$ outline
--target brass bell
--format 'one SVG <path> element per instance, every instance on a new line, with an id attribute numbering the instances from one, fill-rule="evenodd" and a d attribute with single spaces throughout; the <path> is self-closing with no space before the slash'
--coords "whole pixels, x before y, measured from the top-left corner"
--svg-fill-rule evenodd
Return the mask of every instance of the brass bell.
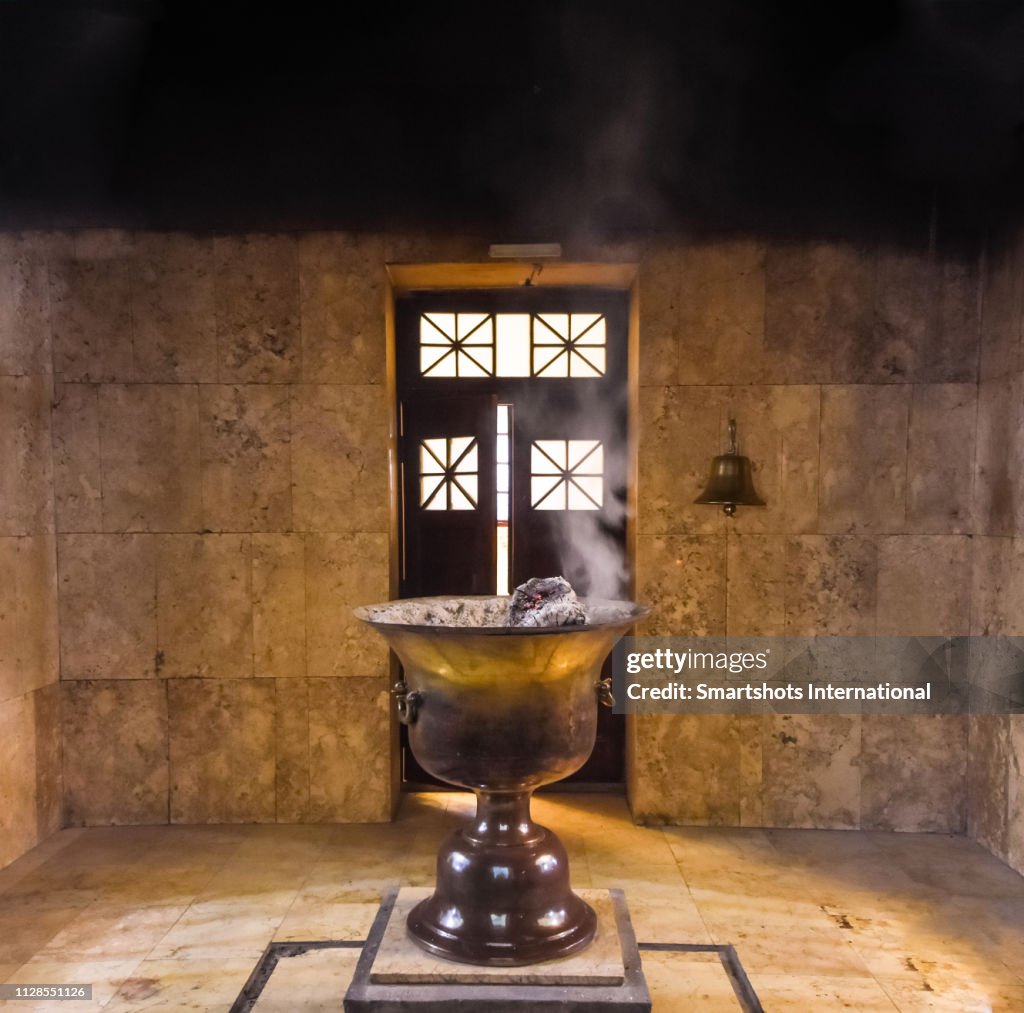
<path id="1" fill-rule="evenodd" d="M 698 504 L 722 505 L 726 515 L 733 516 L 738 505 L 764 507 L 765 503 L 757 494 L 753 485 L 751 464 L 748 458 L 737 453 L 736 422 L 731 418 L 728 423 L 729 447 L 726 453 L 713 458 L 708 482 L 703 492 L 694 502 Z"/>

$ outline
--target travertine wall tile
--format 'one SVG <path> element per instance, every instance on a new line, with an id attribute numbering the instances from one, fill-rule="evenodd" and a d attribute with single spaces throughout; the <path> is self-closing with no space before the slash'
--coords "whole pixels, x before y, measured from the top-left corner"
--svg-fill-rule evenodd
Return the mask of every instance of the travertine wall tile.
<path id="1" fill-rule="evenodd" d="M 857 715 L 768 715 L 764 716 L 763 755 L 763 812 L 766 825 L 782 827 L 825 827 L 835 829 L 854 829 L 861 823 L 860 785 L 861 739 L 861 718 Z"/>
<path id="2" fill-rule="evenodd" d="M 861 347 L 870 337 L 873 321 L 875 266 L 872 253 L 848 245 L 827 243 L 806 243 L 797 245 L 771 244 L 766 253 L 766 299 L 765 342 L 767 353 L 775 362 L 775 374 L 784 382 L 807 384 L 858 379 L 844 374 L 845 364 L 851 359 L 851 350 Z"/>
<path id="3" fill-rule="evenodd" d="M 1021 366 L 1021 329 L 1024 312 L 1024 245 L 1019 239 L 1014 243 L 988 250 L 984 257 L 982 279 L 983 294 L 981 320 L 980 381 L 984 381 L 1018 371 Z"/>
<path id="4" fill-rule="evenodd" d="M 727 542 L 727 635 L 732 636 L 784 636 L 785 628 L 786 541 L 783 535 L 740 534 L 729 531 Z"/>
<path id="5" fill-rule="evenodd" d="M 1005 635 L 1007 626 L 1005 605 L 1013 577 L 1011 566 L 1013 551 L 1013 539 L 1007 537 L 975 536 L 972 541 L 971 625 L 970 630 L 971 636 L 990 636 Z"/>
<path id="6" fill-rule="evenodd" d="M 746 827 L 761 827 L 766 825 L 764 815 L 764 803 L 761 787 L 764 779 L 763 764 L 763 738 L 765 734 L 765 724 L 762 714 L 736 715 L 740 755 L 739 761 L 740 789 L 739 805 L 740 811 L 740 825 Z"/>
<path id="7" fill-rule="evenodd" d="M 50 402 L 50 379 L 45 376 L 0 376 L 0 535 L 24 535 L 53 530 L 52 485 L 49 406 Z"/>
<path id="8" fill-rule="evenodd" d="M 877 636 L 967 636 L 970 629 L 970 582 L 965 579 L 971 568 L 971 545 L 969 536 L 882 536 L 878 541 Z"/>
<path id="9" fill-rule="evenodd" d="M 1007 812 L 1007 863 L 1024 876 L 1024 714 L 1009 714 L 1008 773 Z"/>
<path id="10" fill-rule="evenodd" d="M 997 856 L 1005 858 L 1008 848 L 1008 775 L 1010 755 L 1009 716 L 1005 714 L 971 714 L 969 726 L 968 798 L 967 826 L 968 834 Z"/>
<path id="11" fill-rule="evenodd" d="M 57 379 L 67 381 L 128 381 L 133 378 L 132 325 L 132 297 L 134 262 L 132 239 L 121 233 L 79 235 L 75 240 L 73 252 L 52 258 L 49 272 L 54 364 Z"/>
<path id="12" fill-rule="evenodd" d="M 906 385 L 876 386 L 827 386 L 822 389 L 820 459 L 820 530 L 830 532 L 868 532 L 895 533 L 904 530 L 910 390 Z"/>
<path id="13" fill-rule="evenodd" d="M 933 343 L 920 354 L 914 378 L 922 382 L 943 383 L 979 382 L 978 368 L 981 320 L 980 275 L 977 257 L 950 256 L 943 257 L 938 264 L 937 289 L 933 288 L 938 317 Z"/>
<path id="14" fill-rule="evenodd" d="M 21 664 L 21 682 L 25 692 L 56 682 L 59 678 L 58 609 L 57 566 L 55 536 L 51 534 L 40 534 L 18 539 L 18 555 L 15 581 L 18 591 L 19 610 L 18 619 L 18 652 Z"/>
<path id="15" fill-rule="evenodd" d="M 680 287 L 685 260 L 677 247 L 653 245 L 644 251 L 639 265 L 638 280 L 640 311 L 640 332 L 638 374 L 641 387 L 674 384 L 677 380 L 679 352 L 678 347 L 678 331 Z"/>
<path id="16" fill-rule="evenodd" d="M 28 375 L 49 373 L 52 368 L 49 316 L 48 273 L 43 252 L 13 233 L 0 234 L 0 375 Z"/>
<path id="17" fill-rule="evenodd" d="M 719 636 L 725 634 L 726 574 L 726 544 L 724 536 L 675 536 L 641 535 L 638 540 L 637 557 L 637 598 L 651 607 L 651 617 L 643 623 L 640 633 L 647 636 Z"/>
<path id="18" fill-rule="evenodd" d="M 1024 487 L 1015 467 L 1020 421 L 1020 403 L 1023 386 L 1020 373 L 1014 373 L 979 384 L 974 488 L 976 532 L 985 535 L 1014 535 L 1018 506 L 1018 499 Z"/>
<path id="19" fill-rule="evenodd" d="M 787 538 L 786 547 L 786 636 L 872 636 L 875 632 L 878 564 L 876 542 L 870 538 L 851 536 L 804 535 Z"/>
<path id="20" fill-rule="evenodd" d="M 248 535 L 228 534 L 186 535 L 159 535 L 157 589 L 158 673 L 166 678 L 211 677 L 218 679 L 251 677 L 253 672 L 252 602 L 251 597 L 251 541 Z"/>
<path id="21" fill-rule="evenodd" d="M 205 529 L 226 531 L 287 530 L 292 526 L 289 391 L 285 385 L 244 385 L 203 385 L 199 389 L 203 516 Z"/>
<path id="22" fill-rule="evenodd" d="M 873 327 L 869 340 L 847 348 L 847 360 L 836 379 L 877 383 L 910 381 L 940 383 L 977 382 L 979 330 L 979 280 L 975 264 L 969 259 L 921 250 L 882 249 L 878 254 Z"/>
<path id="23" fill-rule="evenodd" d="M 861 823 L 862 829 L 962 834 L 966 828 L 966 793 L 964 789 L 967 772 L 967 715 L 891 715 L 871 714 L 862 718 Z"/>
<path id="24" fill-rule="evenodd" d="M 389 711 L 390 699 L 386 678 L 339 679 L 309 679 L 310 807 L 310 818 L 316 822 L 379 822 L 390 820 L 390 757 L 381 744 L 389 741 Z"/>
<path id="25" fill-rule="evenodd" d="M 909 431 L 907 492 L 907 530 L 924 533 L 969 533 L 973 531 L 972 505 L 977 405 L 977 386 L 972 384 L 930 384 L 913 386 Z"/>
<path id="26" fill-rule="evenodd" d="M 200 472 L 198 394 L 195 386 L 171 384 L 103 385 L 99 392 L 104 531 L 177 531 L 198 530 L 203 523 Z"/>
<path id="27" fill-rule="evenodd" d="M 385 389 L 380 386 L 319 385 L 295 387 L 292 406 L 292 458 L 294 527 L 299 530 L 319 532 L 386 531 L 388 526 L 388 490 L 387 425 Z"/>
<path id="28" fill-rule="evenodd" d="M 644 714 L 635 716 L 637 738 L 642 745 L 638 751 L 631 802 L 633 816 L 639 823 L 652 824 L 716 825 L 740 826 L 740 719 L 737 715 L 721 714 L 688 715 L 684 714 Z"/>
<path id="29" fill-rule="evenodd" d="M 738 452 L 750 458 L 756 492 L 768 505 L 764 508 L 739 508 L 730 525 L 740 532 L 816 532 L 818 520 L 819 446 L 821 390 L 818 386 L 739 386 L 730 389 L 727 415 L 737 420 Z"/>
<path id="30" fill-rule="evenodd" d="M 27 236 L 0 234 L 0 867 L 5 866 L 51 834 L 60 824 L 60 736 L 55 699 L 59 675 L 56 570 L 51 439 L 52 357 L 46 246 Z"/>
<path id="31" fill-rule="evenodd" d="M 136 239 L 132 308 L 134 343 L 134 380 L 156 382 L 214 382 L 217 378 L 217 359 L 213 240 L 204 237 L 170 233 L 140 234 Z"/>
<path id="32" fill-rule="evenodd" d="M 168 817 L 167 714 L 166 683 L 153 680 L 100 680 L 62 683 L 63 770 L 64 774 L 64 823 L 69 826 L 86 825 L 165 823 Z"/>
<path id="33" fill-rule="evenodd" d="M 384 289 L 386 277 L 384 266 L 384 240 L 381 236 L 338 233 L 305 234 L 299 241 L 302 344 L 302 375 L 306 382 L 327 383 L 382 384 L 385 378 Z"/>
<path id="34" fill-rule="evenodd" d="M 641 387 L 638 427 L 639 447 L 638 486 L 642 492 L 638 504 L 638 531 L 644 534 L 693 533 L 712 533 L 725 531 L 725 520 L 720 508 L 694 504 L 707 482 L 712 457 L 722 452 L 726 420 L 726 393 L 723 388 L 693 387 Z"/>
<path id="35" fill-rule="evenodd" d="M 841 379 L 870 383 L 904 382 L 915 378 L 920 356 L 934 343 L 938 317 L 935 295 L 936 266 L 925 250 L 883 249 L 878 252 L 873 324 L 864 340 L 845 349 L 850 356 L 842 371 Z"/>
<path id="36" fill-rule="evenodd" d="M 63 826 L 63 783 L 62 768 L 61 687 L 59 683 L 53 682 L 32 692 L 35 739 L 36 831 L 37 841 L 41 842 Z"/>
<path id="37" fill-rule="evenodd" d="M 233 679 L 184 679 L 167 681 L 168 697 L 170 782 L 170 821 L 174 823 L 239 822 L 273 822 L 275 818 L 275 728 L 276 686 L 271 680 Z"/>
<path id="38" fill-rule="evenodd" d="M 276 725 L 275 729 L 276 759 L 275 789 L 276 793 L 276 822 L 303 822 L 310 819 L 310 736 L 309 681 L 305 679 L 282 679 L 276 681 Z"/>
<path id="39" fill-rule="evenodd" d="M 977 636 L 1006 637 L 1024 635 L 1024 542 L 1019 537 L 1024 529 L 1024 416 L 1021 406 L 1024 384 L 1021 343 L 1024 294 L 1021 267 L 1024 262 L 1024 233 L 1019 231 L 1003 248 L 991 247 L 983 261 L 982 319 L 975 483 L 975 536 L 972 547 L 971 633 Z M 997 700 L 976 689 L 971 701 L 981 713 L 971 714 L 969 730 L 968 834 L 1003 860 L 1024 872 L 1024 849 L 1020 799 L 1024 792 L 1020 745 L 1020 715 L 987 712 Z"/>
<path id="40" fill-rule="evenodd" d="M 157 549 L 155 536 L 119 534 L 77 534 L 62 536 L 59 541 L 62 676 L 65 680 L 116 679 L 138 679 L 156 674 L 157 631 L 156 622 Z"/>
<path id="41" fill-rule="evenodd" d="M 303 536 L 294 534 L 255 534 L 252 538 L 252 586 L 255 675 L 259 677 L 302 677 L 306 675 L 306 600 L 305 545 Z"/>
<path id="42" fill-rule="evenodd" d="M 65 383 L 58 385 L 52 412 L 52 429 L 55 511 L 57 530 L 66 532 L 102 530 L 102 487 L 98 387 L 90 384 Z"/>
<path id="43" fill-rule="evenodd" d="M 219 359 L 219 379 L 224 382 L 297 382 L 301 376 L 301 345 L 299 321 L 299 273 L 296 241 L 290 236 L 251 235 L 235 237 L 220 237 L 215 240 L 216 279 L 216 328 Z"/>
<path id="44" fill-rule="evenodd" d="M 351 612 L 353 606 L 381 601 L 388 597 L 388 540 L 386 534 L 359 534 L 349 535 L 309 535 L 306 539 L 306 582 L 307 666 L 310 677 L 359 676 L 379 677 L 387 673 L 388 653 L 382 638 L 356 619 Z"/>
<path id="45" fill-rule="evenodd" d="M 55 548 L 51 534 L 21 537 L 0 537 L 0 700 L 18 697 L 58 680 Z"/>
<path id="46" fill-rule="evenodd" d="M 0 700 L 22 695 L 18 626 L 21 603 L 17 581 L 12 577 L 17 573 L 19 538 L 10 536 L 0 536 L 0 574 L 7 575 L 7 579 L 0 580 Z"/>
<path id="47" fill-rule="evenodd" d="M 33 694 L 25 694 L 3 701 L 0 705 L 0 868 L 14 860 L 37 843 L 35 735 Z"/>
<path id="48" fill-rule="evenodd" d="M 719 384 L 772 383 L 781 378 L 776 359 L 765 352 L 765 249 L 762 243 L 750 239 L 694 245 L 684 248 L 680 261 L 678 307 L 679 324 L 678 347 L 678 382 L 682 384 Z M 646 317 L 646 306 L 641 304 L 641 313 Z"/>

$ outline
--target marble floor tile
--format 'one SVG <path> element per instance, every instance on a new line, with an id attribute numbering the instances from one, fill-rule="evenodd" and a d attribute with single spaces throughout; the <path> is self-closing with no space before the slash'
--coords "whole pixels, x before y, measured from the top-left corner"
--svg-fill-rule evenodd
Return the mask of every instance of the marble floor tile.
<path id="1" fill-rule="evenodd" d="M 870 973 L 859 953 L 821 911 L 815 911 L 811 905 L 792 905 L 781 911 L 771 904 L 753 908 L 747 900 L 728 904 L 716 899 L 704 898 L 698 893 L 694 898 L 714 942 L 734 945 L 745 970 L 752 975 L 758 972 L 806 976 L 817 975 L 829 977 L 870 977 Z"/>
<path id="2" fill-rule="evenodd" d="M 40 844 L 0 870 L 0 894 L 14 884 L 45 864 L 59 852 L 80 838 L 84 831 L 80 828 L 71 828 L 56 832 Z"/>
<path id="3" fill-rule="evenodd" d="M 364 862 L 333 861 L 315 863 L 311 868 L 302 892 L 319 891 L 332 896 L 340 903 L 353 903 L 377 901 L 388 888 L 397 884 L 416 885 L 408 881 L 417 877 L 402 875 L 402 865 L 384 861 Z"/>
<path id="4" fill-rule="evenodd" d="M 777 974 L 759 974 L 751 976 L 754 988 L 765 1009 L 777 1013 L 827 1013 L 855 1010 L 859 1013 L 896 1013 L 900 1008 L 873 977 L 846 977 L 834 978 L 818 976 L 800 977 Z"/>
<path id="5" fill-rule="evenodd" d="M 255 963 L 283 919 L 290 902 L 266 907 L 261 899 L 231 901 L 214 901 L 193 904 L 155 946 L 148 957 L 153 960 L 199 960 L 214 956 L 229 958 L 247 956 Z"/>
<path id="6" fill-rule="evenodd" d="M 144 862 L 136 864 L 133 868 L 135 875 L 132 879 L 119 885 L 118 889 L 105 892 L 100 896 L 104 900 L 117 900 L 124 904 L 150 905 L 163 906 L 179 904 L 189 905 L 217 876 L 222 866 L 201 864 L 189 865 Z M 177 855 L 177 862 L 185 861 L 181 855 Z"/>
<path id="7" fill-rule="evenodd" d="M 52 1000 L 31 1001 L 25 1000 L 11 1001 L 10 1006 L 19 1011 L 31 1011 L 41 1013 L 54 1013 L 55 1009 L 73 1008 L 77 1013 L 111 1008 L 109 1004 L 121 985 L 130 975 L 141 959 L 128 957 L 104 960 L 86 959 L 81 960 L 65 956 L 58 957 L 41 954 L 31 961 L 24 964 L 8 977 L 8 984 L 57 984 L 92 984 L 92 1000 L 75 1000 L 72 1008 L 68 1002 L 56 1003 Z"/>
<path id="8" fill-rule="evenodd" d="M 709 944 L 714 942 L 703 918 L 691 898 L 682 894 L 666 895 L 662 892 L 654 895 L 626 888 L 626 900 L 635 933 L 639 941 L 656 942 L 662 941 L 701 944 Z"/>
<path id="9" fill-rule="evenodd" d="M 253 1009 L 254 1013 L 338 1013 L 340 1000 L 352 979 L 359 954 L 358 949 L 321 949 L 285 959 L 279 962 Z"/>
<path id="10" fill-rule="evenodd" d="M 38 959 L 58 962 L 77 961 L 100 961 L 118 959 L 139 961 L 145 958 L 157 943 L 166 935 L 187 909 L 188 904 L 158 905 L 148 903 L 144 906 L 107 903 L 100 901 L 84 909 L 55 935 L 39 952 Z"/>
<path id="11" fill-rule="evenodd" d="M 703 1013 L 739 1013 L 742 1009 L 723 966 L 716 954 L 695 954 L 664 952 L 645 952 L 641 955 L 644 972 L 652 999 L 653 1013 L 670 1013 L 697 1008 Z"/>
<path id="12" fill-rule="evenodd" d="M 1024 988 L 993 986 L 976 986 L 969 984 L 949 984 L 926 987 L 900 980 L 880 979 L 880 983 L 900 1013 L 1017 1013 L 1024 1008 Z"/>
<path id="13" fill-rule="evenodd" d="M 223 1013 L 230 1008 L 251 972 L 255 960 L 247 956 L 236 955 L 213 958 L 177 959 L 149 959 L 140 963 L 123 983 L 105 1009 L 111 1013 L 126 1013 L 139 1010 L 160 1010 L 181 1013 Z"/>
<path id="14" fill-rule="evenodd" d="M 21 965 L 29 960 L 49 943 L 51 939 L 55 936 L 80 914 L 81 908 L 66 906 L 50 906 L 3 897 L 0 906 L 0 964 L 10 964 Z"/>
<path id="15" fill-rule="evenodd" d="M 622 796 L 553 793 L 536 799 L 534 817 L 557 832 L 570 851 L 574 886 L 624 888 L 637 937 L 645 942 L 732 943 L 767 1010 L 957 1011 L 1024 1011 L 1024 880 L 970 841 L 945 835 L 633 826 Z M 433 883 L 436 848 L 445 835 L 471 819 L 474 799 L 463 792 L 407 796 L 394 824 L 90 828 L 60 833 L 0 873 L 0 980 L 31 972 L 64 981 L 74 973 L 89 975 L 106 1010 L 227 1010 L 270 940 L 364 939 L 386 888 Z M 647 951 L 643 956 L 657 1012 L 737 1010 L 738 1006 L 718 958 Z M 329 968 L 313 959 L 293 965 L 298 999 L 291 1006 L 283 983 L 268 991 L 256 1013 L 322 1009 L 328 983 L 336 1002 L 356 951 L 343 952 Z"/>
<path id="16" fill-rule="evenodd" d="M 359 940 L 367 937 L 379 907 L 379 894 L 376 900 L 353 902 L 339 899 L 333 890 L 308 890 L 299 895 L 274 934 L 274 940 L 283 942 L 325 940 Z"/>

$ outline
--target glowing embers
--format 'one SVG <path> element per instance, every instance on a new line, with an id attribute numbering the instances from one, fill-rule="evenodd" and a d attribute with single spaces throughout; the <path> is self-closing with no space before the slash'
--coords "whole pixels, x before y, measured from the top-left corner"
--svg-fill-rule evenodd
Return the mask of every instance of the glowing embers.
<path id="1" fill-rule="evenodd" d="M 478 446 L 474 437 L 427 438 L 420 444 L 420 507 L 427 510 L 471 510 L 476 508 L 478 496 Z"/>
<path id="2" fill-rule="evenodd" d="M 541 440 L 533 442 L 531 450 L 531 507 L 540 510 L 599 510 L 603 503 L 603 446 L 599 441 L 585 440 Z"/>
<path id="3" fill-rule="evenodd" d="M 422 375 L 437 377 L 485 377 L 494 375 L 494 319 L 492 315 L 476 313 L 433 313 L 422 315 L 420 321 L 420 368 Z"/>
<path id="4" fill-rule="evenodd" d="M 592 313 L 534 314 L 428 313 L 420 316 L 420 371 L 423 376 L 436 378 L 497 377 L 591 378 L 604 376 L 606 368 L 606 321 L 604 315 Z"/>

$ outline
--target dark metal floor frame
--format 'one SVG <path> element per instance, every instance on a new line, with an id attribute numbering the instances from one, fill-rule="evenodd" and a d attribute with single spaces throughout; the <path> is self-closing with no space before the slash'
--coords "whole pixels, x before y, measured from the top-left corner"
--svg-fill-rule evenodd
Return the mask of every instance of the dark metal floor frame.
<path id="1" fill-rule="evenodd" d="M 316 949 L 363 949 L 366 939 L 295 942 L 278 942 L 269 944 L 231 1008 L 230 1013 L 251 1013 L 267 982 L 280 960 L 301 955 Z M 639 942 L 638 947 L 641 951 L 679 953 L 716 953 L 728 977 L 743 1013 L 764 1013 L 763 1008 L 743 968 L 733 945 Z"/>

